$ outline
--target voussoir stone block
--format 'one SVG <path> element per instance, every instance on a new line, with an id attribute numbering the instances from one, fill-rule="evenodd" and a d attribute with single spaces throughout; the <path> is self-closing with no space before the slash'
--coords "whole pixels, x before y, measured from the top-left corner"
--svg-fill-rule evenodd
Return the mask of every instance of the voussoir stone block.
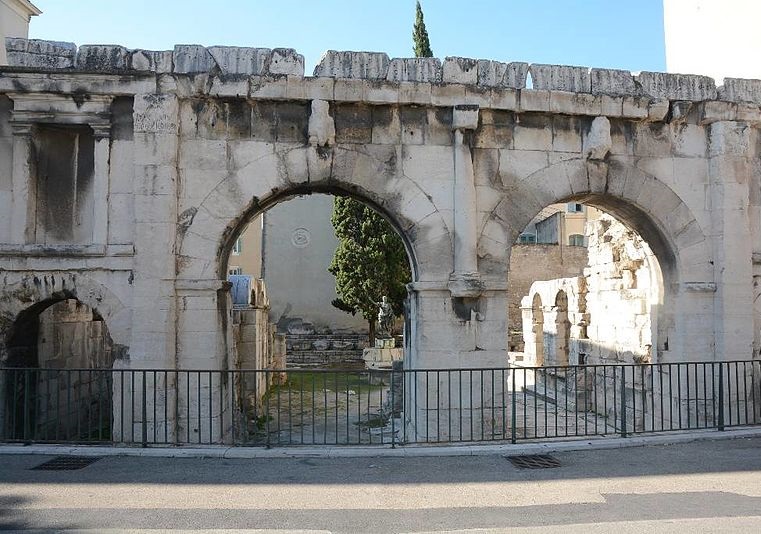
<path id="1" fill-rule="evenodd" d="M 314 76 L 319 77 L 347 78 L 352 79 L 386 79 L 390 63 L 388 55 L 384 53 L 368 52 L 340 51 L 329 50 L 322 57 L 314 70 Z"/>
<path id="2" fill-rule="evenodd" d="M 198 45 L 175 45 L 173 53 L 173 72 L 180 74 L 193 74 L 210 72 L 216 65 L 215 61 L 209 50 L 202 46 Z"/>
<path id="3" fill-rule="evenodd" d="M 591 92 L 591 86 L 589 69 L 586 67 L 538 64 L 533 64 L 528 68 L 532 78 L 533 89 L 542 90 L 551 90 L 573 92 Z"/>
<path id="4" fill-rule="evenodd" d="M 479 60 L 477 67 L 477 79 L 478 85 L 490 87 L 504 87 L 518 89 L 525 88 L 527 75 L 529 67 L 528 63 L 522 62 L 518 62 L 504 63 L 496 61 L 486 60 Z"/>
<path id="5" fill-rule="evenodd" d="M 720 100 L 735 102 L 751 102 L 761 104 L 761 80 L 733 78 L 725 78 L 723 86 L 718 89 L 718 96 Z"/>
<path id="6" fill-rule="evenodd" d="M 10 66 L 46 69 L 64 69 L 74 67 L 77 47 L 74 43 L 20 38 L 6 38 L 7 61 Z"/>
<path id="7" fill-rule="evenodd" d="M 441 61 L 437 58 L 395 58 L 391 60 L 388 70 L 387 80 L 393 82 L 429 82 L 438 83 L 442 81 L 442 66 Z"/>
<path id="8" fill-rule="evenodd" d="M 470 84 L 475 85 L 478 80 L 478 60 L 474 59 L 458 57 L 446 57 L 443 66 L 443 81 L 446 83 Z"/>
<path id="9" fill-rule="evenodd" d="M 649 72 L 644 71 L 637 76 L 637 80 L 641 87 L 643 92 L 651 96 L 679 100 L 699 101 L 716 99 L 717 92 L 713 78 L 705 76 Z"/>
<path id="10" fill-rule="evenodd" d="M 591 92 L 594 94 L 600 94 L 614 96 L 622 96 L 635 95 L 639 92 L 633 75 L 629 71 L 612 69 L 590 69 Z"/>
<path id="11" fill-rule="evenodd" d="M 126 70 L 128 66 L 128 60 L 129 52 L 125 47 L 117 45 L 83 45 L 78 48 L 76 59 L 76 68 L 80 70 L 99 71 L 109 72 Z"/>

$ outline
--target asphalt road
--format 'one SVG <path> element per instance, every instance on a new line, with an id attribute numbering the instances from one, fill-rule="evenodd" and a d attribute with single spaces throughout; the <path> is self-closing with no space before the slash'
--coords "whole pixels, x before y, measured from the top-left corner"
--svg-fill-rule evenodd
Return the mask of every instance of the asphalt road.
<path id="1" fill-rule="evenodd" d="M 189 530 L 238 529 L 242 531 L 363 532 L 505 531 L 580 532 L 761 532 L 761 438 L 674 445 L 557 453 L 561 468 L 534 470 L 518 469 L 502 456 L 423 458 L 259 459 L 254 460 L 106 457 L 78 471 L 51 471 L 29 470 L 49 458 L 38 456 L 0 456 L 0 528 L 14 530 L 78 530 L 96 532 L 174 529 Z"/>

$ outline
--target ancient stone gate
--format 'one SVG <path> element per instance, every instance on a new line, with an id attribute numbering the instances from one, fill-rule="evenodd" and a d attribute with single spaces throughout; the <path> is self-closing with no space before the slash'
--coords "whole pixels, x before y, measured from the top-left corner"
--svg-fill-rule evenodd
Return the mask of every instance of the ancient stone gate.
<path id="1" fill-rule="evenodd" d="M 663 359 L 749 359 L 760 352 L 761 172 L 759 168 L 761 81 L 728 78 L 718 90 L 712 79 L 698 76 L 612 70 L 465 59 L 391 59 L 383 53 L 327 52 L 311 77 L 304 77 L 304 58 L 291 49 L 179 46 L 164 52 L 12 39 L 8 41 L 9 66 L 0 68 L 0 329 L 4 337 L 23 310 L 74 297 L 98 312 L 113 339 L 117 366 L 129 368 L 225 369 L 229 365 L 230 303 L 225 281 L 227 256 L 239 232 L 253 215 L 291 196 L 319 192 L 351 195 L 379 209 L 403 236 L 413 270 L 408 368 L 481 367 L 507 365 L 507 269 L 511 246 L 522 229 L 547 204 L 572 200 L 603 208 L 639 232 L 651 247 L 663 271 L 663 319 L 659 320 L 658 344 Z"/>

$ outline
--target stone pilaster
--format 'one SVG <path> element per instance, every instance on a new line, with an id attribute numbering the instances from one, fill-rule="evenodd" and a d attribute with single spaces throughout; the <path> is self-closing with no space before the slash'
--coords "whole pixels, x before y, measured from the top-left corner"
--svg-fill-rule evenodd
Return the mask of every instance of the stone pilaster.
<path id="1" fill-rule="evenodd" d="M 32 125 L 28 123 L 13 123 L 13 163 L 12 172 L 13 202 L 11 225 L 11 241 L 15 244 L 28 244 L 34 241 L 35 204 L 36 196 L 35 192 L 36 184 L 32 176 Z"/>
<path id="2" fill-rule="evenodd" d="M 111 141 L 110 136 L 110 125 L 106 126 L 99 125 L 93 127 L 95 142 L 93 196 L 94 203 L 92 244 L 106 244 L 108 240 L 108 206 L 110 187 L 110 170 L 109 166 Z"/>
<path id="3" fill-rule="evenodd" d="M 719 121 L 708 125 L 709 145 L 709 173 L 713 248 L 717 288 L 714 299 L 714 325 L 716 336 L 716 346 L 715 351 L 717 359 L 746 359 L 751 356 L 753 337 L 752 242 L 750 234 L 749 207 L 749 188 L 752 165 L 749 156 L 750 127 L 745 123 L 725 121 Z"/>
<path id="4" fill-rule="evenodd" d="M 470 148 L 465 138 L 466 132 L 475 130 L 478 126 L 479 106 L 455 106 L 453 114 L 454 142 L 454 175 L 453 194 L 454 216 L 454 271 L 450 278 L 449 289 L 453 297 L 477 297 L 482 289 L 477 263 L 478 219 L 474 167 Z"/>
<path id="5" fill-rule="evenodd" d="M 176 321 L 174 280 L 175 276 L 175 250 L 177 211 L 177 159 L 179 139 L 179 108 L 176 96 L 167 94 L 139 94 L 134 97 L 134 141 L 135 175 L 134 187 L 135 223 L 134 306 L 131 351 L 131 366 L 139 367 L 173 368 L 177 366 L 176 355 Z"/>

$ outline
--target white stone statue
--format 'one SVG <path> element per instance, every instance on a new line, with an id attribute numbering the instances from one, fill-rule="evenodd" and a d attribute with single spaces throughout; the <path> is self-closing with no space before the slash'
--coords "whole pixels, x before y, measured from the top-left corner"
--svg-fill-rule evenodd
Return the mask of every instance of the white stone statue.
<path id="1" fill-rule="evenodd" d="M 375 305 L 379 307 L 377 318 L 378 326 L 378 337 L 391 337 L 394 318 L 393 308 L 389 302 L 387 296 L 382 296 L 381 302 L 376 302 L 371 299 L 371 302 Z"/>

